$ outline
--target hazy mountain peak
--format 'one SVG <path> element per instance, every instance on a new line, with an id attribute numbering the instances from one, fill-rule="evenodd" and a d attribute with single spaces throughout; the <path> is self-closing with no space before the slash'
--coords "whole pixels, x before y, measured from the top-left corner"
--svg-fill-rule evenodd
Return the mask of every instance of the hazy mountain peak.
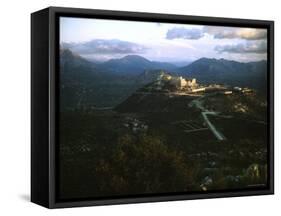
<path id="1" fill-rule="evenodd" d="M 151 62 L 149 60 L 141 56 L 137 55 L 127 55 L 122 58 L 123 59 L 125 60 L 138 61 L 136 60 L 140 61 L 144 61 Z"/>
<path id="2" fill-rule="evenodd" d="M 60 49 L 60 54 L 64 56 L 73 56 L 73 53 L 68 49 Z"/>
<path id="3" fill-rule="evenodd" d="M 85 61 L 87 60 L 81 57 L 81 56 L 76 53 L 73 52 L 69 49 L 61 49 L 60 52 L 61 57 L 64 58 L 71 58 L 69 59 L 78 58 L 83 59 Z"/>

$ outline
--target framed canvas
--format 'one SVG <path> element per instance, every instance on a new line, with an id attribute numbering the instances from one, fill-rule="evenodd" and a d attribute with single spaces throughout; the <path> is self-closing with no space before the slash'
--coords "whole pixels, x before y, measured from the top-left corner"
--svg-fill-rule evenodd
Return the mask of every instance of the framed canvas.
<path id="1" fill-rule="evenodd" d="M 194 199 L 273 194 L 274 171 L 273 134 L 273 111 L 274 21 L 203 17 L 175 15 L 51 7 L 34 13 L 31 17 L 31 49 L 32 53 L 31 76 L 31 125 L 31 201 L 50 208 Z"/>

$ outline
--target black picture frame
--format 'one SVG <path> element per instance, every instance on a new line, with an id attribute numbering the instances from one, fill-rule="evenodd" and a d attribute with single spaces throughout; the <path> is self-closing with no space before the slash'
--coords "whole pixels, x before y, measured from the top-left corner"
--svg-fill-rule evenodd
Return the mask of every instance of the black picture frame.
<path id="1" fill-rule="evenodd" d="M 194 16 L 163 14 L 131 12 L 102 10 L 85 9 L 54 7 L 51 7 L 35 12 L 31 16 L 31 201 L 48 208 L 57 208 L 100 205 L 132 203 L 198 199 L 258 195 L 274 194 L 274 21 L 238 19 Z M 59 80 L 58 74 L 59 66 L 58 62 L 59 56 L 59 35 L 58 18 L 62 16 L 111 19 L 116 20 L 149 21 L 171 23 L 177 23 L 198 24 L 222 26 L 245 27 L 265 28 L 269 31 L 267 36 L 268 50 L 267 56 L 268 78 L 268 147 L 268 177 L 269 179 L 267 187 L 259 189 L 248 190 L 198 193 L 157 194 L 148 196 L 109 197 L 105 199 L 93 199 L 81 200 L 77 199 L 65 201 L 63 200 L 58 200 L 56 195 L 58 186 L 56 182 L 58 171 L 56 164 L 58 163 L 57 138 L 58 108 L 59 100 L 57 87 Z"/>

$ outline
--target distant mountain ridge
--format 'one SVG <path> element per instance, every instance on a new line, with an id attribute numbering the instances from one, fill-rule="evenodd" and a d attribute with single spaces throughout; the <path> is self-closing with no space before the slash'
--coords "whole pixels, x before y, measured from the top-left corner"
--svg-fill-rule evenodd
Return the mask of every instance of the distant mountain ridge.
<path id="1" fill-rule="evenodd" d="M 100 64 L 101 68 L 103 68 L 110 71 L 127 75 L 130 74 L 136 75 L 140 74 L 145 70 L 153 70 L 157 69 L 170 70 L 174 70 L 178 67 L 170 63 L 165 62 L 151 61 L 141 56 L 137 55 L 128 55 L 124 57 L 119 59 L 112 59 Z"/>

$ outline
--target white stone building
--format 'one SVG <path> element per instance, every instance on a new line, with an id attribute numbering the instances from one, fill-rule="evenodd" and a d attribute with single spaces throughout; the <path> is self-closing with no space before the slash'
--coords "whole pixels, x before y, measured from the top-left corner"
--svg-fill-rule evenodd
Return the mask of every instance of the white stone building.
<path id="1" fill-rule="evenodd" d="M 174 85 L 178 88 L 182 89 L 184 88 L 188 88 L 192 89 L 197 87 L 199 85 L 196 83 L 196 79 L 191 79 L 191 80 L 183 78 L 182 76 L 178 77 L 174 77 L 170 79 L 170 83 Z"/>

